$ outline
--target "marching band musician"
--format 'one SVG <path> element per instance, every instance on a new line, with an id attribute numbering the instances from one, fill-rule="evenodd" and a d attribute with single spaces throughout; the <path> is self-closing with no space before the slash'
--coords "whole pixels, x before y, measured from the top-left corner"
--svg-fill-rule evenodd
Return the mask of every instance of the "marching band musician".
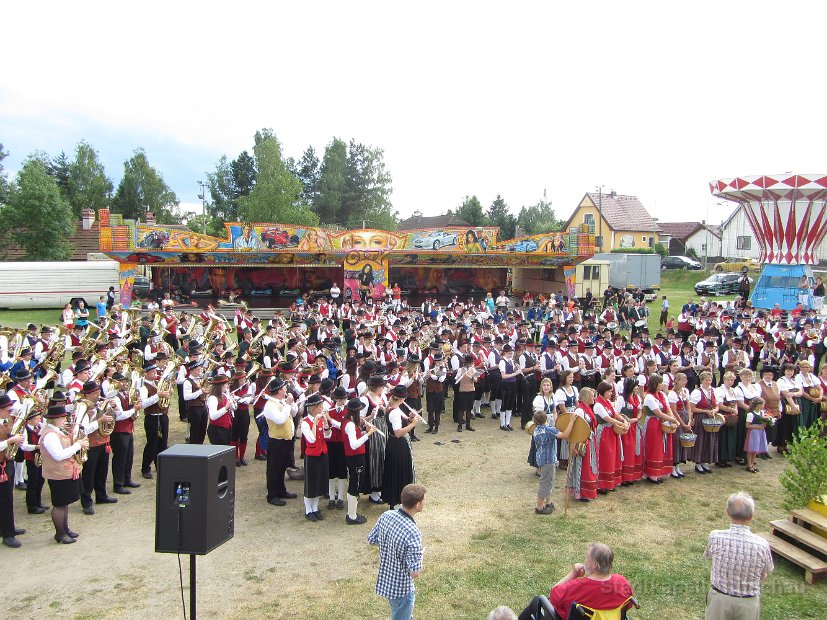
<path id="1" fill-rule="evenodd" d="M 3 544 L 11 548 L 18 548 L 22 545 L 15 536 L 25 534 L 25 529 L 15 528 L 13 505 L 13 462 L 6 459 L 6 449 L 12 445 L 21 446 L 24 442 L 24 437 L 18 434 L 11 435 L 12 426 L 13 422 L 10 417 L 14 403 L 7 393 L 0 397 L 0 533 L 3 539 Z"/>
<path id="2" fill-rule="evenodd" d="M 131 494 L 130 488 L 137 488 L 141 485 L 132 481 L 132 472 L 134 457 L 134 421 L 137 417 L 142 405 L 140 398 L 134 403 L 129 402 L 129 394 L 126 388 L 126 377 L 117 371 L 111 378 L 115 393 L 111 398 L 112 410 L 115 420 L 114 429 L 109 438 L 112 454 L 113 491 L 118 494 Z"/>
<path id="3" fill-rule="evenodd" d="M 328 396 L 334 383 L 331 379 L 324 381 L 320 390 L 331 419 L 339 422 L 340 426 L 331 428 L 331 435 L 327 440 L 329 459 L 328 486 L 328 509 L 343 509 L 347 480 L 347 466 L 344 448 L 344 436 L 342 431 L 347 413 L 345 407 L 347 399 L 347 392 L 343 387 L 338 387 Z"/>
<path id="4" fill-rule="evenodd" d="M 267 419 L 262 414 L 265 406 L 267 402 L 266 389 L 273 377 L 273 368 L 263 367 L 258 373 L 254 385 L 254 391 L 257 396 L 253 403 L 253 412 L 258 431 L 258 437 L 256 443 L 254 460 L 267 460 L 268 442 L 269 438 L 268 433 Z"/>
<path id="5" fill-rule="evenodd" d="M 42 475 L 42 467 L 35 457 L 39 455 L 39 434 L 42 423 L 42 411 L 33 406 L 27 414 L 25 440 L 20 446 L 20 450 L 23 454 L 27 477 L 26 500 L 28 514 L 43 514 L 48 507 L 42 505 L 42 490 L 45 481 Z"/>
<path id="6" fill-rule="evenodd" d="M 433 365 L 425 368 L 426 378 L 426 403 L 428 418 L 428 423 L 431 428 L 438 430 L 441 414 L 444 410 L 445 397 L 444 390 L 444 384 L 447 377 L 447 370 L 444 361 L 444 356 L 441 351 L 437 351 L 429 357 Z"/>
<path id="7" fill-rule="evenodd" d="M 40 435 L 40 447 L 42 462 L 42 472 L 49 485 L 52 505 L 51 517 L 55 528 L 55 541 L 62 544 L 70 544 L 75 542 L 79 535 L 71 530 L 68 523 L 68 509 L 70 504 L 79 500 L 81 491 L 80 472 L 81 466 L 75 456 L 80 450 L 88 450 L 89 444 L 88 439 L 73 440 L 72 435 L 66 430 L 67 412 L 63 405 L 58 404 L 49 406 L 45 418 L 47 422 Z"/>
<path id="8" fill-rule="evenodd" d="M 368 380 L 367 388 L 361 399 L 363 407 L 365 421 L 372 423 L 381 433 L 372 437 L 368 444 L 367 470 L 362 482 L 362 493 L 370 493 L 369 502 L 376 504 L 382 503 L 381 492 L 383 481 L 387 427 L 386 409 L 387 405 L 387 398 L 384 392 L 386 383 L 383 377 L 379 375 L 371 375 Z"/>
<path id="9" fill-rule="evenodd" d="M 201 383 L 204 364 L 197 359 L 186 364 L 189 375 L 182 385 L 183 398 L 186 409 L 186 418 L 188 422 L 188 443 L 202 445 L 206 436 L 208 417 L 205 400 L 206 396 L 201 388 Z"/>
<path id="10" fill-rule="evenodd" d="M 505 344 L 502 349 L 503 356 L 499 363 L 499 368 L 502 381 L 500 388 L 502 400 L 500 415 L 500 429 L 506 431 L 513 431 L 510 423 L 513 411 L 516 404 L 516 388 L 517 390 L 516 377 L 521 373 L 513 359 L 514 350 L 511 344 Z"/>
<path id="11" fill-rule="evenodd" d="M 216 373 L 209 381 L 210 387 L 210 393 L 206 400 L 206 404 L 209 420 L 207 430 L 207 435 L 212 445 L 231 445 L 232 420 L 234 411 L 237 405 L 235 399 L 229 392 L 229 377 L 223 374 Z"/>
<path id="12" fill-rule="evenodd" d="M 297 408 L 292 394 L 288 394 L 286 382 L 281 378 L 276 378 L 271 381 L 266 388 L 269 393 L 261 415 L 267 420 L 268 430 L 267 465 L 266 475 L 267 483 L 267 502 L 272 505 L 281 506 L 286 505 L 285 499 L 296 498 L 296 494 L 287 491 L 285 484 L 286 471 L 292 460 L 295 429 L 293 421 Z"/>
<path id="13" fill-rule="evenodd" d="M 146 435 L 146 443 L 143 453 L 141 472 L 144 479 L 152 479 L 151 464 L 155 464 L 157 471 L 157 455 L 167 449 L 169 428 L 168 409 L 161 409 L 159 402 L 161 397 L 170 397 L 170 392 L 158 390 L 157 382 L 159 375 L 157 366 L 154 362 L 144 367 L 145 374 L 143 383 L 139 389 L 142 407 L 144 414 L 144 427 Z"/>
<path id="14" fill-rule="evenodd" d="M 351 525 L 365 524 L 367 518 L 357 513 L 358 497 L 360 493 L 362 478 L 365 472 L 366 463 L 365 456 L 365 444 L 377 429 L 372 425 L 366 422 L 367 432 L 363 432 L 361 414 L 364 405 L 360 399 L 354 398 L 348 401 L 346 407 L 346 414 L 342 431 L 344 444 L 344 451 L 348 472 L 347 505 L 346 524 Z"/>
<path id="15" fill-rule="evenodd" d="M 521 424 L 521 429 L 525 429 L 526 424 L 533 418 L 533 400 L 537 393 L 539 388 L 539 384 L 536 377 L 540 368 L 539 361 L 535 351 L 536 343 L 530 338 L 522 342 L 526 350 L 519 356 L 518 363 L 520 371 L 522 375 L 522 383 L 521 387 L 522 393 Z"/>
<path id="16" fill-rule="evenodd" d="M 255 395 L 255 385 L 249 382 L 243 369 L 238 369 L 233 375 L 229 392 L 236 401 L 237 406 L 233 416 L 231 434 L 231 443 L 236 449 L 236 467 L 249 465 L 245 458 L 249 432 L 250 421 L 249 406 Z"/>
<path id="17" fill-rule="evenodd" d="M 89 380 L 85 383 L 79 394 L 79 398 L 89 402 L 88 407 L 80 422 L 83 427 L 87 437 L 89 445 L 86 462 L 83 467 L 81 478 L 81 503 L 84 514 L 91 515 L 96 514 L 92 502 L 92 492 L 95 492 L 95 503 L 100 504 L 117 503 L 117 499 L 107 495 L 106 482 L 109 466 L 109 454 L 111 450 L 109 443 L 109 436 L 101 434 L 100 423 L 113 423 L 114 417 L 106 412 L 99 403 L 101 388 L 97 382 Z M 75 410 L 77 415 L 79 401 L 75 401 Z M 110 401 L 103 401 L 104 406 Z"/>
<path id="18" fill-rule="evenodd" d="M 475 431 L 471 424 L 476 386 L 479 377 L 476 369 L 474 365 L 475 359 L 473 355 L 466 353 L 463 357 L 463 366 L 456 372 L 455 381 L 457 388 L 455 395 L 457 402 L 458 417 L 455 421 L 457 424 L 457 432 L 462 432 L 463 426 L 463 417 L 465 422 L 465 429 L 469 431 Z"/>
<path id="19" fill-rule="evenodd" d="M 330 433 L 331 427 L 340 426 L 339 422 L 331 419 L 328 412 L 324 406 L 324 401 L 319 393 L 312 393 L 305 402 L 305 414 L 301 422 L 301 431 L 305 444 L 305 453 L 304 468 L 305 472 L 304 489 L 305 518 L 313 523 L 325 518 L 319 508 L 319 497 L 324 494 L 327 487 L 329 460 L 326 440 Z"/>
<path id="20" fill-rule="evenodd" d="M 406 485 L 415 482 L 415 471 L 410 443 L 406 439 L 406 435 L 419 423 L 423 421 L 422 417 L 414 410 L 408 415 L 401 410 L 407 391 L 403 386 L 396 386 L 390 391 L 387 420 L 388 430 L 382 488 L 382 501 L 389 504 L 392 510 L 399 505 L 401 492 Z"/>

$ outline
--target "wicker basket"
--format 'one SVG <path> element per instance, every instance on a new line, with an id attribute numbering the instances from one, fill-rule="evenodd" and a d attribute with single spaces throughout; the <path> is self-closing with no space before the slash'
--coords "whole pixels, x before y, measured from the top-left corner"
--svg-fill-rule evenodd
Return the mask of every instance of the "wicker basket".
<path id="1" fill-rule="evenodd" d="M 702 425 L 705 431 L 712 433 L 716 433 L 720 431 L 720 430 L 723 425 L 723 421 L 717 418 L 702 418 Z"/>
<path id="2" fill-rule="evenodd" d="M 679 436 L 679 440 L 681 447 L 686 449 L 694 447 L 698 436 L 693 433 L 683 433 Z"/>
<path id="3" fill-rule="evenodd" d="M 667 421 L 666 422 L 662 422 L 661 427 L 662 432 L 668 434 L 673 434 L 678 431 L 678 426 Z"/>

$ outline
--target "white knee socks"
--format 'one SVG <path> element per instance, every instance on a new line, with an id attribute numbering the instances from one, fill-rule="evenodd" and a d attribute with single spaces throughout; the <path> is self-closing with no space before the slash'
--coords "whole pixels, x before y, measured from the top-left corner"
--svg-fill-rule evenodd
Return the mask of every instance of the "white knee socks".
<path id="1" fill-rule="evenodd" d="M 336 483 L 337 479 L 333 478 L 335 479 L 329 479 L 329 492 L 328 494 L 331 501 L 335 501 L 336 497 Z"/>
<path id="2" fill-rule="evenodd" d="M 14 484 L 16 485 L 23 482 L 24 478 L 25 470 L 24 463 L 19 462 L 15 462 L 14 465 L 15 472 L 14 477 Z"/>
<path id="3" fill-rule="evenodd" d="M 304 502 L 305 510 L 306 514 L 309 514 L 315 511 L 313 507 L 313 502 L 314 498 L 310 498 L 304 497 Z"/>
<path id="4" fill-rule="evenodd" d="M 500 427 L 505 427 L 506 423 L 505 420 L 506 414 L 507 413 L 503 411 L 499 411 L 500 425 Z"/>
<path id="5" fill-rule="evenodd" d="M 347 497 L 347 515 L 351 520 L 355 520 L 357 516 L 358 497 L 348 494 Z"/>
<path id="6" fill-rule="evenodd" d="M 505 426 L 510 426 L 510 424 L 512 416 L 512 411 L 510 410 L 506 410 L 505 413 Z"/>
<path id="7" fill-rule="evenodd" d="M 347 479 L 337 479 L 337 489 L 336 494 L 338 500 L 342 500 L 345 498 L 347 485 Z"/>

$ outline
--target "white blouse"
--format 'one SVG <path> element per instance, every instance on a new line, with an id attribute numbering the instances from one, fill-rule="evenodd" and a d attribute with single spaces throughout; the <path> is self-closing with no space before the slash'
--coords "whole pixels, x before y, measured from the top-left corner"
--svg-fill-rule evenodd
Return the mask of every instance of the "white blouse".
<path id="1" fill-rule="evenodd" d="M 799 389 L 794 379 L 789 379 L 785 376 L 783 376 L 778 379 L 777 383 L 780 393 L 784 393 L 789 391 Z"/>
<path id="2" fill-rule="evenodd" d="M 646 393 L 643 403 L 644 407 L 647 407 L 651 410 L 658 410 L 663 411 L 664 408 L 660 401 L 651 393 Z"/>

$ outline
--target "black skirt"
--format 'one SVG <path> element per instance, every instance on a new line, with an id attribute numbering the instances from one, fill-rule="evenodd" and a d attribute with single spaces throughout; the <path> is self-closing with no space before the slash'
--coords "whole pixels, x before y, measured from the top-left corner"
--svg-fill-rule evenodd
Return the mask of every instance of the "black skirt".
<path id="1" fill-rule="evenodd" d="M 48 480 L 51 497 L 52 506 L 59 507 L 67 506 L 79 500 L 80 496 L 80 489 L 81 483 L 80 479 L 64 479 L 60 480 Z"/>
<path id="2" fill-rule="evenodd" d="M 328 454 L 323 454 L 319 456 L 311 456 L 305 455 L 304 467 L 305 471 L 304 490 L 304 497 L 311 498 L 319 497 L 326 494 L 329 490 L 328 477 Z"/>
<path id="3" fill-rule="evenodd" d="M 383 482 L 381 495 L 383 501 L 393 507 L 401 502 L 401 490 L 408 484 L 415 482 L 413 463 L 410 445 L 406 437 L 398 438 L 393 434 L 393 430 L 389 428 L 385 454 Z"/>
<path id="4" fill-rule="evenodd" d="M 341 442 L 327 442 L 328 452 L 329 469 L 328 476 L 330 480 L 336 478 L 343 479 L 347 478 L 347 467 L 344 450 L 344 444 Z"/>

